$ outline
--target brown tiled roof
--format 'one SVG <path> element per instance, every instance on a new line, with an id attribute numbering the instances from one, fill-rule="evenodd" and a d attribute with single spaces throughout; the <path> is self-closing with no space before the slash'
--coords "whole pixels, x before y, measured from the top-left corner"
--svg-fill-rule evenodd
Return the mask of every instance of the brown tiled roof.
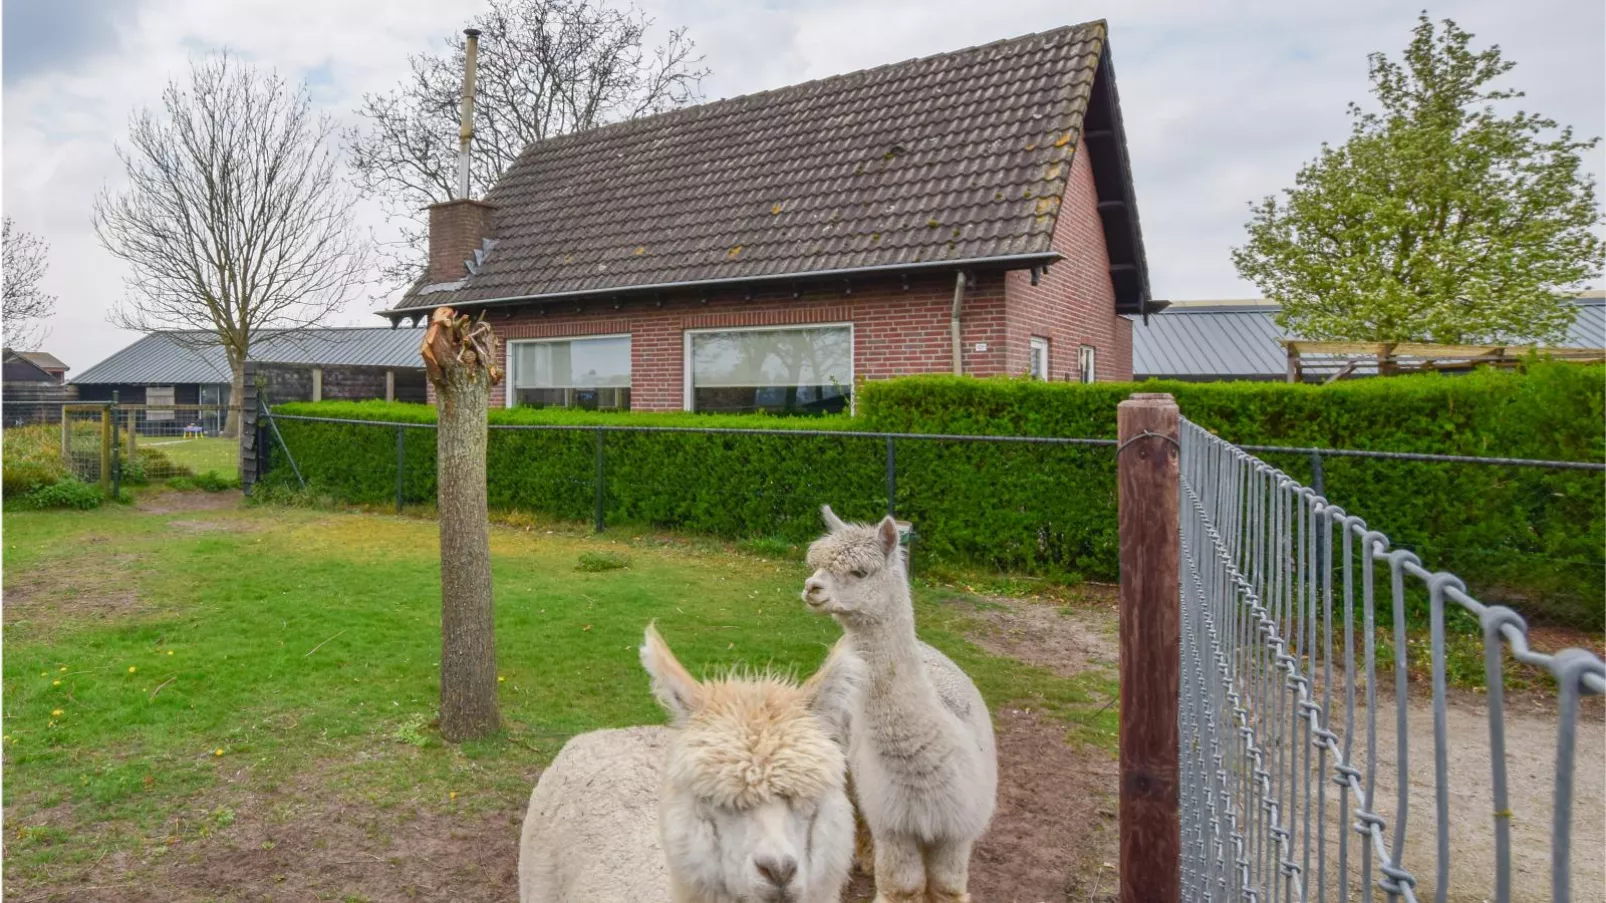
<path id="1" fill-rule="evenodd" d="M 1052 260 L 1051 237 L 1104 48 L 1106 28 L 1102 20 L 685 109 L 537 142 L 512 165 L 484 200 L 494 205 L 495 243 L 475 272 L 450 288 L 414 286 L 401 308 L 661 286 L 1038 255 Z"/>

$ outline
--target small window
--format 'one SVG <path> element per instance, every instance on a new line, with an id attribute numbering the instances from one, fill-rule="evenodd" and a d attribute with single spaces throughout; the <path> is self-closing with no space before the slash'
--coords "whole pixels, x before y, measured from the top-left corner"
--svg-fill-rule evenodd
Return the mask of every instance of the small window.
<path id="1" fill-rule="evenodd" d="M 689 410 L 720 412 L 833 413 L 848 409 L 851 394 L 853 341 L 851 325 L 817 327 L 740 330 L 687 333 L 687 405 Z"/>
<path id="2" fill-rule="evenodd" d="M 1032 379 L 1046 381 L 1050 379 L 1050 372 L 1049 339 L 1041 337 L 1033 336 L 1030 340 L 1030 367 L 1029 372 Z"/>
<path id="3" fill-rule="evenodd" d="M 510 343 L 510 406 L 567 407 L 595 410 L 630 410 L 631 340 L 628 335 L 592 338 L 516 342 Z"/>
<path id="4" fill-rule="evenodd" d="M 148 386 L 145 391 L 147 408 L 145 418 L 149 421 L 172 421 L 175 415 L 172 407 L 175 403 L 175 389 L 171 386 Z"/>
<path id="5" fill-rule="evenodd" d="M 1092 383 L 1096 381 L 1096 347 L 1082 344 L 1079 348 L 1079 378 L 1082 383 Z"/>

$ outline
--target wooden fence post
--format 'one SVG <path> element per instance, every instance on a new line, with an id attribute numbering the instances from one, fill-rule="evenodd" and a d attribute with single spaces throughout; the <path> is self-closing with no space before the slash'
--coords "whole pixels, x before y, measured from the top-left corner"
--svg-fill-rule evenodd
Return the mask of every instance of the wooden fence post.
<path id="1" fill-rule="evenodd" d="M 1137 393 L 1118 405 L 1118 454 L 1120 589 L 1120 783 L 1119 787 L 1120 879 L 1122 903 L 1177 903 L 1180 898 L 1180 836 L 1178 806 L 1178 724 L 1180 652 L 1179 411 L 1170 394 Z"/>
<path id="2" fill-rule="evenodd" d="M 100 483 L 103 495 L 110 497 L 112 492 L 112 444 L 116 426 L 113 421 L 112 408 L 110 404 L 102 405 L 101 414 Z"/>

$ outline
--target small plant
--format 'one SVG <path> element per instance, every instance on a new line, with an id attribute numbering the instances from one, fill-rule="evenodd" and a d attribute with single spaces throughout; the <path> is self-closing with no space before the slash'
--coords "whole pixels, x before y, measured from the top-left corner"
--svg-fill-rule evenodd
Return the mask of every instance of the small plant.
<path id="1" fill-rule="evenodd" d="M 428 717 L 421 713 L 414 713 L 406 718 L 392 733 L 394 741 L 421 748 L 430 745 L 431 739 L 427 733 Z"/>
<path id="2" fill-rule="evenodd" d="M 209 492 L 219 492 L 239 488 L 239 482 L 237 478 L 225 477 L 214 471 L 208 471 L 192 476 L 179 476 L 169 479 L 166 484 L 170 489 L 179 490 L 197 490 Z"/>
<path id="3" fill-rule="evenodd" d="M 72 508 L 82 510 L 89 510 L 99 507 L 104 499 L 100 487 L 69 477 L 48 486 L 40 488 L 21 497 L 18 502 L 21 507 L 40 509 L 59 508 Z"/>
<path id="4" fill-rule="evenodd" d="M 576 569 L 583 572 L 599 572 L 627 568 L 630 560 L 625 556 L 614 552 L 583 552 L 579 557 Z"/>
<path id="5" fill-rule="evenodd" d="M 765 558 L 787 559 L 798 557 L 799 545 L 778 537 L 759 537 L 744 541 L 740 544 L 740 548 L 749 554 Z"/>

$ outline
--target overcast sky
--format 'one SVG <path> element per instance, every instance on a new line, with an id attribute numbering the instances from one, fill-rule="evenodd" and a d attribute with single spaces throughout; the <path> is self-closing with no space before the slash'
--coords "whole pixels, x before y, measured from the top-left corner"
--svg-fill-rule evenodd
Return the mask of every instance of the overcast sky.
<path id="1" fill-rule="evenodd" d="M 1155 297 L 1175 300 L 1252 297 L 1255 289 L 1237 279 L 1227 252 L 1241 237 L 1247 202 L 1283 188 L 1323 141 L 1342 141 L 1348 132 L 1345 102 L 1367 98 L 1366 53 L 1379 49 L 1396 55 L 1408 42 L 1418 6 L 1379 0 L 1336 2 L 1149 0 L 1093 3 L 1071 0 L 637 0 L 661 26 L 686 25 L 713 72 L 703 87 L 712 100 L 1102 17 L 1108 21 Z M 91 222 L 91 201 L 100 187 L 123 182 L 113 143 L 123 140 L 130 111 L 155 102 L 165 81 L 183 71 L 190 55 L 226 48 L 311 84 L 317 104 L 347 122 L 362 92 L 385 90 L 405 74 L 407 54 L 434 48 L 483 5 L 474 0 L 3 0 L 3 198 L 5 214 L 52 245 L 46 287 L 60 299 L 45 347 L 80 372 L 134 338 L 108 325 L 106 313 L 123 292 L 121 266 L 97 245 Z M 1597 0 L 1461 0 L 1432 6 L 1430 15 L 1452 18 L 1519 64 L 1508 83 L 1529 92 L 1525 105 L 1593 137 L 1606 132 L 1606 5 Z M 339 322 L 369 325 L 385 298 L 350 305 Z M 1599 149 L 1588 164 L 1598 178 L 1604 169 Z M 363 210 L 364 223 L 382 224 L 376 208 Z"/>

